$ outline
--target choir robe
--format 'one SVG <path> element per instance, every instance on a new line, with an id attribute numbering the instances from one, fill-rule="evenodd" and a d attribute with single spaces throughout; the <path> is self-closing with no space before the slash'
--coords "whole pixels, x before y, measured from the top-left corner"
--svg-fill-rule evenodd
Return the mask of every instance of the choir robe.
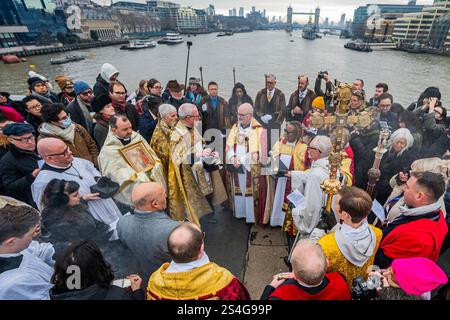
<path id="1" fill-rule="evenodd" d="M 278 168 L 282 167 L 286 168 L 290 171 L 294 170 L 297 171 L 304 171 L 306 168 L 306 157 L 307 145 L 300 141 L 296 143 L 290 143 L 284 138 L 277 142 L 272 151 L 272 156 Z M 270 217 L 270 226 L 283 226 L 286 216 L 286 211 L 290 210 L 287 198 L 291 190 L 291 181 L 286 177 L 280 177 L 277 179 L 272 210 Z"/>
<path id="2" fill-rule="evenodd" d="M 81 195 L 91 194 L 90 186 L 97 184 L 95 177 L 100 177 L 101 173 L 95 168 L 92 162 L 79 158 L 74 157 L 71 165 L 68 169 L 55 168 L 45 163 L 31 187 L 32 191 L 33 199 L 38 206 L 38 210 L 42 210 L 41 198 L 47 184 L 53 179 L 63 179 L 67 181 L 76 181 L 80 186 L 79 191 Z M 88 201 L 89 212 L 91 213 L 94 218 L 110 226 L 112 230 L 116 230 L 116 225 L 119 219 L 122 215 L 112 198 L 104 199 Z M 117 239 L 117 232 L 115 231 L 111 240 Z"/>
<path id="3" fill-rule="evenodd" d="M 226 145 L 226 158 L 228 166 L 232 166 L 231 160 L 234 156 L 242 162 L 241 168 L 243 172 L 229 172 L 228 180 L 229 180 L 232 199 L 233 211 L 236 218 L 245 218 L 247 223 L 264 223 L 265 210 L 266 190 L 265 177 L 261 177 L 261 157 L 267 154 L 267 132 L 258 121 L 252 119 L 251 125 L 244 129 L 240 125 L 236 124 L 233 126 L 228 135 Z"/>
<path id="4" fill-rule="evenodd" d="M 171 152 L 168 173 L 169 198 L 170 214 L 174 220 L 181 220 L 188 219 L 195 224 L 200 225 L 200 218 L 205 215 L 214 211 L 206 197 L 211 196 L 211 204 L 215 206 L 227 200 L 226 190 L 218 171 L 208 172 L 204 167 L 202 158 L 196 156 L 201 153 L 205 147 L 205 142 L 196 128 L 188 128 L 180 120 L 171 134 L 170 139 Z"/>
<path id="5" fill-rule="evenodd" d="M 328 166 L 329 163 L 327 158 L 322 158 L 313 162 L 310 169 L 306 171 L 292 171 L 291 176 L 292 190 L 296 189 L 304 195 L 305 199 L 305 206 L 300 208 L 294 208 L 292 211 L 294 222 L 300 233 L 306 236 L 310 235 L 317 225 L 321 216 L 321 209 L 326 205 L 327 196 L 323 191 L 320 186 L 322 182 L 329 178 L 330 172 Z"/>
<path id="6" fill-rule="evenodd" d="M 99 167 L 102 175 L 107 177 L 121 186 L 118 192 L 114 195 L 114 199 L 119 202 L 126 205 L 131 206 L 131 195 L 134 187 L 139 184 L 152 181 L 162 184 L 166 190 L 166 180 L 161 162 L 149 145 L 141 135 L 134 131 L 131 136 L 131 142 L 126 146 L 129 146 L 140 141 L 142 142 L 149 152 L 155 162 L 153 168 L 148 171 L 138 173 L 132 168 L 121 154 L 119 150 L 125 146 L 121 142 L 110 130 L 98 157 Z"/>
<path id="7" fill-rule="evenodd" d="M 27 249 L 23 250 L 20 254 L 8 255 L 0 255 L 0 300 L 49 300 L 49 290 L 54 286 L 51 283 L 51 278 L 53 274 L 53 268 L 54 262 L 52 258 L 55 252 L 53 246 L 48 243 L 42 243 L 40 244 L 36 241 L 32 241 Z"/>

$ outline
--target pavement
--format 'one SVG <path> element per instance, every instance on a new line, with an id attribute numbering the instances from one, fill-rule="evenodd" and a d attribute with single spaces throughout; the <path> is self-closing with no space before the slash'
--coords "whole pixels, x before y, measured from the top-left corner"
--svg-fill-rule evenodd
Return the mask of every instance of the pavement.
<path id="1" fill-rule="evenodd" d="M 210 260 L 226 268 L 244 283 L 248 290 L 253 300 L 259 300 L 265 286 L 271 282 L 273 275 L 283 272 L 289 272 L 288 268 L 282 258 L 288 254 L 287 244 L 285 236 L 281 229 L 268 226 L 263 226 L 250 224 L 246 224 L 244 219 L 239 220 L 233 217 L 232 213 L 228 210 L 220 208 L 215 213 L 201 218 L 202 229 L 206 232 L 205 243 L 205 250 L 209 256 Z M 441 255 L 438 263 L 450 278 L 450 249 Z M 216 219 L 218 223 L 209 223 L 211 216 Z"/>
<path id="2" fill-rule="evenodd" d="M 253 300 L 259 300 L 265 286 L 271 282 L 273 275 L 289 271 L 283 261 L 283 257 L 287 255 L 287 244 L 283 233 L 280 228 L 275 228 L 249 224 L 246 224 L 244 219 L 236 219 L 230 211 L 220 208 L 213 214 L 205 216 L 200 220 L 202 229 L 206 234 L 205 239 L 205 250 L 211 260 L 221 266 L 225 267 L 244 283 L 248 290 Z M 213 216 L 217 221 L 217 223 L 210 223 L 209 221 Z"/>

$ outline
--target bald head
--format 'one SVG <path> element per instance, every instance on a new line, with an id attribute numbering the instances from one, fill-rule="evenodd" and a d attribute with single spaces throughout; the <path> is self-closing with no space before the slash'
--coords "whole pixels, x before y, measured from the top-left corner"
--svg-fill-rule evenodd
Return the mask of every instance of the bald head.
<path id="1" fill-rule="evenodd" d="M 70 149 L 62 140 L 55 138 L 43 138 L 38 141 L 37 148 L 39 155 L 43 158 L 45 162 L 51 165 L 64 168 L 68 167 L 73 161 L 73 157 L 72 153 Z"/>
<path id="2" fill-rule="evenodd" d="M 173 260 L 177 263 L 186 263 L 191 262 L 197 260 L 202 257 L 203 253 L 203 235 L 201 231 L 195 224 L 188 222 L 184 222 L 172 230 L 167 240 L 168 250 Z"/>
<path id="3" fill-rule="evenodd" d="M 300 240 L 297 244 L 292 254 L 291 261 L 293 271 L 297 279 L 308 285 L 314 286 L 320 284 L 326 274 L 327 268 L 327 259 L 320 245 L 310 240 Z"/>
<path id="4" fill-rule="evenodd" d="M 166 193 L 164 187 L 159 183 L 151 182 L 138 184 L 134 189 L 132 193 L 131 200 L 135 209 L 143 211 L 162 211 L 166 209 Z"/>
<path id="5" fill-rule="evenodd" d="M 55 153 L 55 151 L 58 151 L 61 147 L 65 148 L 65 144 L 62 140 L 55 138 L 44 138 L 39 140 L 37 146 L 37 150 L 39 154 L 43 159 L 46 155 Z"/>

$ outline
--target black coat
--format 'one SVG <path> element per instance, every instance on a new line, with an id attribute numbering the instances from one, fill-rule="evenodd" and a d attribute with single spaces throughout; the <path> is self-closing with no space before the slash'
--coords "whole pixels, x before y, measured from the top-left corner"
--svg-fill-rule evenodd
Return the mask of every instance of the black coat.
<path id="1" fill-rule="evenodd" d="M 43 119 L 34 115 L 30 113 L 28 113 L 26 117 L 25 121 L 29 124 L 34 127 L 35 132 L 38 132 L 38 129 L 43 122 Z"/>
<path id="2" fill-rule="evenodd" d="M 44 208 L 41 213 L 42 217 L 42 224 L 47 232 L 46 241 L 53 243 L 57 251 L 68 244 L 80 240 L 91 240 L 97 243 L 101 247 L 107 243 L 112 233 L 108 225 L 93 218 L 86 204 L 82 204 L 72 207 L 67 206 L 54 208 Z"/>
<path id="3" fill-rule="evenodd" d="M 381 112 L 379 121 L 382 121 L 387 122 L 388 126 L 389 125 L 391 132 L 392 132 L 396 131 L 399 127 L 399 125 L 397 117 L 394 112 L 390 111 L 386 113 Z"/>
<path id="4" fill-rule="evenodd" d="M 109 86 L 110 84 L 102 78 L 100 74 L 99 74 L 96 79 L 96 82 L 93 88 L 94 96 L 99 97 L 97 96 L 104 95 L 108 95 L 109 93 Z"/>
<path id="5" fill-rule="evenodd" d="M 50 92 L 50 94 L 49 98 L 52 102 L 53 103 L 60 103 L 60 102 L 56 94 L 52 92 Z M 32 96 L 35 97 L 41 104 L 42 105 L 49 104 L 49 102 L 48 101 L 43 99 L 38 96 Z"/>
<path id="6" fill-rule="evenodd" d="M 142 289 L 132 292 L 126 289 L 122 288 L 112 285 L 105 287 L 101 287 L 96 284 L 82 290 L 76 290 L 63 293 L 58 293 L 53 290 L 55 289 L 50 289 L 50 299 L 53 300 L 145 300 L 145 293 Z"/>
<path id="7" fill-rule="evenodd" d="M 148 109 L 141 115 L 139 122 L 139 132 L 144 138 L 149 144 L 151 139 L 151 138 L 158 122 L 158 118 L 154 119 L 153 118 Z"/>
<path id="8" fill-rule="evenodd" d="M 375 154 L 372 150 L 378 145 L 379 134 L 379 130 L 374 130 L 364 135 L 360 134 L 352 135 L 350 142 L 349 142 L 354 154 L 354 169 L 355 185 L 361 189 L 366 190 L 368 181 L 368 171 L 373 165 Z"/>
<path id="9" fill-rule="evenodd" d="M 74 122 L 82 126 L 92 135 L 93 123 L 91 129 L 90 131 L 86 123 L 86 119 L 80 106 L 78 102 L 78 99 L 74 99 L 72 102 L 67 105 L 66 110 L 69 114 L 73 122 Z M 91 122 L 92 124 L 92 119 Z"/>
<path id="10" fill-rule="evenodd" d="M 436 157 L 441 158 L 449 149 L 450 151 L 450 137 L 446 134 L 444 134 L 440 136 L 440 137 L 436 139 L 432 145 L 428 147 L 424 146 L 422 150 L 422 158 Z"/>
<path id="11" fill-rule="evenodd" d="M 133 131 L 138 131 L 139 125 L 139 114 L 134 105 L 130 103 L 127 103 L 124 111 L 117 105 L 113 102 L 112 106 L 113 104 L 115 111 L 116 115 L 122 115 L 126 116 L 131 123 Z"/>
<path id="12" fill-rule="evenodd" d="M 392 189 L 389 182 L 391 178 L 400 172 L 409 172 L 411 165 L 419 156 L 414 148 L 406 149 L 400 156 L 397 156 L 397 153 L 392 149 L 385 153 L 381 161 L 380 167 L 381 175 L 380 179 L 377 183 L 375 189 L 375 198 L 383 205 L 391 193 Z"/>
<path id="13" fill-rule="evenodd" d="M 175 99 L 171 96 L 169 96 L 165 103 L 169 104 L 173 106 L 178 110 L 181 105 L 185 103 L 191 103 L 191 101 L 184 97 L 183 98 L 179 100 Z"/>
<path id="14" fill-rule="evenodd" d="M 6 195 L 27 203 L 36 208 L 36 205 L 32 199 L 31 186 L 35 179 L 32 175 L 33 171 L 39 167 L 37 161 L 41 158 L 34 152 L 30 152 L 19 149 L 13 145 L 10 145 L 10 151 L 0 160 L 0 178 L 6 189 Z"/>

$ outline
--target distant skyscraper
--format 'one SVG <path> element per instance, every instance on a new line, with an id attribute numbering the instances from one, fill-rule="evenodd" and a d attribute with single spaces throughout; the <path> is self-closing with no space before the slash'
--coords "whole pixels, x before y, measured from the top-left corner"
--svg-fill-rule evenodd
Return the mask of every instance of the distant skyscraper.
<path id="1" fill-rule="evenodd" d="M 244 9 L 245 8 L 241 7 L 239 9 L 239 17 L 244 17 Z"/>
<path id="2" fill-rule="evenodd" d="M 214 16 L 215 14 L 215 9 L 214 5 L 212 5 L 210 4 L 207 10 L 207 14 L 210 16 Z"/>
<path id="3" fill-rule="evenodd" d="M 279 22 L 282 22 L 282 18 L 283 17 L 279 16 Z"/>
<path id="4" fill-rule="evenodd" d="M 329 19 L 327 16 L 324 23 L 325 26 L 329 26 Z"/>
<path id="5" fill-rule="evenodd" d="M 256 7 L 254 6 L 252 6 L 252 13 L 255 13 L 256 11 Z"/>
<path id="6" fill-rule="evenodd" d="M 341 15 L 340 24 L 340 26 L 344 26 L 345 24 L 346 15 L 345 13 Z"/>
<path id="7" fill-rule="evenodd" d="M 232 9 L 229 9 L 229 15 L 230 17 L 234 14 L 233 13 Z"/>
<path id="8" fill-rule="evenodd" d="M 266 9 L 264 9 L 263 12 L 263 17 L 266 17 Z"/>
<path id="9" fill-rule="evenodd" d="M 237 12 L 236 8 L 233 8 L 232 11 L 234 17 L 237 16 Z"/>

